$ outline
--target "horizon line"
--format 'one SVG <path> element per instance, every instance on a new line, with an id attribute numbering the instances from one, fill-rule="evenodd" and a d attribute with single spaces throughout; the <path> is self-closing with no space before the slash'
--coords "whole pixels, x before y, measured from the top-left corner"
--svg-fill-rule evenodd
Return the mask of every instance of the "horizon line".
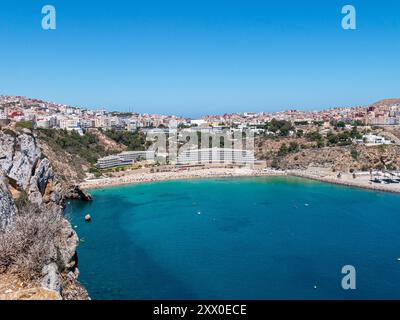
<path id="1" fill-rule="evenodd" d="M 336 109 L 345 109 L 364 108 L 375 105 L 384 101 L 395 100 L 399 100 L 400 104 L 400 98 L 383 98 L 371 103 L 364 105 L 340 106 L 323 107 L 316 109 L 307 109 L 307 107 L 291 107 L 284 109 L 273 111 L 252 111 L 230 112 L 226 112 L 218 114 L 203 114 L 199 117 L 208 117 L 229 115 L 233 115 L 235 114 L 240 115 L 245 113 L 266 114 L 271 114 L 283 112 L 294 111 L 301 111 L 307 113 L 313 113 Z M 0 97 L 16 98 L 20 98 L 30 100 L 35 100 L 46 103 L 50 104 L 66 106 L 72 108 L 84 110 L 95 111 L 104 111 L 110 113 L 123 113 L 136 114 L 145 115 L 143 114 L 151 115 L 170 116 L 170 117 L 174 116 L 182 118 L 192 118 L 176 114 L 165 114 L 146 112 L 142 112 L 123 110 L 108 110 L 107 107 L 89 107 L 76 105 L 72 105 L 59 102 L 51 101 L 41 98 L 37 98 L 21 95 L 14 95 L 0 94 Z"/>

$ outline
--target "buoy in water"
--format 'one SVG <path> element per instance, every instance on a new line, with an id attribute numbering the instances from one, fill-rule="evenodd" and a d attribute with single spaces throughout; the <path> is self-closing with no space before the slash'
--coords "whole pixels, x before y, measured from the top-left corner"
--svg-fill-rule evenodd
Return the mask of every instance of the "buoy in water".
<path id="1" fill-rule="evenodd" d="M 88 222 L 92 221 L 91 220 L 91 218 L 90 214 L 87 214 L 85 217 L 85 221 Z"/>

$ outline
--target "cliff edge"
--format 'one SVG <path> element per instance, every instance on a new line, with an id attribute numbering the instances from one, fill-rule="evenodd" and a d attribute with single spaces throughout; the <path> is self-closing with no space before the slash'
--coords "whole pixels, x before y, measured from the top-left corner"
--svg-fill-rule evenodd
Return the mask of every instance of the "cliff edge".
<path id="1" fill-rule="evenodd" d="M 89 299 L 86 291 L 77 279 L 79 274 L 76 251 L 78 243 L 78 237 L 68 221 L 63 217 L 63 207 L 66 195 L 59 180 L 54 172 L 50 161 L 42 155 L 38 140 L 30 130 L 22 129 L 18 131 L 4 129 L 0 131 L 0 299 Z"/>

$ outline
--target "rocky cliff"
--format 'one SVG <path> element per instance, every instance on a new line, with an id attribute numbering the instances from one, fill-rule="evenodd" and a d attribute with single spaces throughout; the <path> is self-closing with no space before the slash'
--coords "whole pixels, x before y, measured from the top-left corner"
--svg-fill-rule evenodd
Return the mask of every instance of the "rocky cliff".
<path id="1" fill-rule="evenodd" d="M 2 298 L 18 296 L 15 291 L 32 290 L 39 293 L 43 288 L 51 293 L 48 297 L 59 297 L 65 299 L 88 299 L 87 292 L 77 281 L 78 274 L 76 249 L 78 242 L 78 237 L 68 221 L 62 217 L 65 193 L 59 180 L 53 170 L 50 161 L 43 156 L 37 139 L 31 131 L 25 129 L 18 132 L 7 129 L 8 130 L 0 130 L 0 232 L 3 242 L 12 238 L 12 233 L 28 234 L 26 230 L 17 230 L 19 225 L 24 225 L 24 219 L 32 219 L 32 211 L 34 214 L 35 228 L 39 228 L 40 214 L 47 219 L 40 225 L 43 230 L 36 230 L 33 234 L 46 233 L 46 225 L 50 226 L 49 220 L 58 222 L 54 232 L 55 239 L 50 239 L 48 255 L 40 258 L 32 257 L 32 252 L 27 252 L 30 256 L 25 259 L 35 259 L 43 264 L 41 272 L 39 276 L 32 274 L 28 279 L 24 279 L 24 284 L 17 289 L 8 287 L 3 283 L 4 292 L 0 292 Z M 15 279 L 19 277 L 18 270 L 13 269 L 14 260 L 8 260 L 3 248 L 2 259 L 3 263 L 0 267 L 0 282 L 4 279 Z M 35 246 L 35 239 L 30 239 L 31 246 Z M 3 243 L 2 246 L 10 246 L 10 243 Z M 42 254 L 47 254 L 44 249 Z M 22 250 L 20 255 L 25 254 Z"/>
<path id="2" fill-rule="evenodd" d="M 400 168 L 400 147 L 396 145 L 374 146 L 369 147 L 365 146 L 328 147 L 327 148 L 302 150 L 296 153 L 290 154 L 278 160 L 279 167 L 283 169 L 306 169 L 310 166 L 323 167 L 330 168 L 339 171 L 347 172 L 352 169 L 358 171 L 363 170 L 363 171 L 386 168 L 391 170 Z"/>

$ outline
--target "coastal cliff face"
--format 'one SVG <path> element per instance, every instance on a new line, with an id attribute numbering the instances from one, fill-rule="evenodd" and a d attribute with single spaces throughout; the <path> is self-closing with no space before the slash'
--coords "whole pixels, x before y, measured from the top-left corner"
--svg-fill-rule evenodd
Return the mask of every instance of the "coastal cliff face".
<path id="1" fill-rule="evenodd" d="M 13 199 L 11 195 L 7 186 L 1 178 L 0 183 L 0 230 L 3 231 L 9 226 L 17 210 Z"/>
<path id="2" fill-rule="evenodd" d="M 38 141 L 30 130 L 24 129 L 18 132 L 7 129 L 0 131 L 0 230 L 3 253 L 0 259 L 0 299 L 24 297 L 35 299 L 35 294 L 45 292 L 44 296 L 36 296 L 36 298 L 45 297 L 51 298 L 76 299 L 88 299 L 87 291 L 77 282 L 78 273 L 76 249 L 78 244 L 78 237 L 68 221 L 63 216 L 63 206 L 66 193 L 54 172 L 49 160 L 43 157 Z M 27 251 L 28 259 L 35 259 L 36 267 L 40 261 L 41 271 L 39 275 L 32 274 L 21 281 L 22 285 L 16 286 L 10 284 L 19 282 L 19 268 L 13 268 L 17 258 L 13 261 L 5 251 L 15 252 L 9 239 L 13 239 L 13 233 L 25 236 L 31 232 L 28 228 L 30 223 L 36 228 L 32 235 L 43 234 L 43 242 L 47 248 L 38 248 L 37 252 Z M 29 239 L 29 245 L 33 248 L 38 244 L 34 238 Z M 39 258 L 34 255 L 42 251 L 44 256 Z M 20 248 L 20 255 L 24 254 L 23 250 L 28 248 Z M 6 286 L 8 281 L 11 286 Z M 29 292 L 34 293 L 30 297 Z M 45 230 L 48 225 L 49 231 Z"/>
<path id="3" fill-rule="evenodd" d="M 51 163 L 54 171 L 65 189 L 70 188 L 70 184 L 78 184 L 85 179 L 96 161 L 99 158 L 126 150 L 127 148 L 109 138 L 103 133 L 95 129 L 87 130 L 83 136 L 73 132 L 67 132 L 63 130 L 47 129 L 34 130 L 37 135 L 37 139 L 40 143 L 42 152 Z"/>

